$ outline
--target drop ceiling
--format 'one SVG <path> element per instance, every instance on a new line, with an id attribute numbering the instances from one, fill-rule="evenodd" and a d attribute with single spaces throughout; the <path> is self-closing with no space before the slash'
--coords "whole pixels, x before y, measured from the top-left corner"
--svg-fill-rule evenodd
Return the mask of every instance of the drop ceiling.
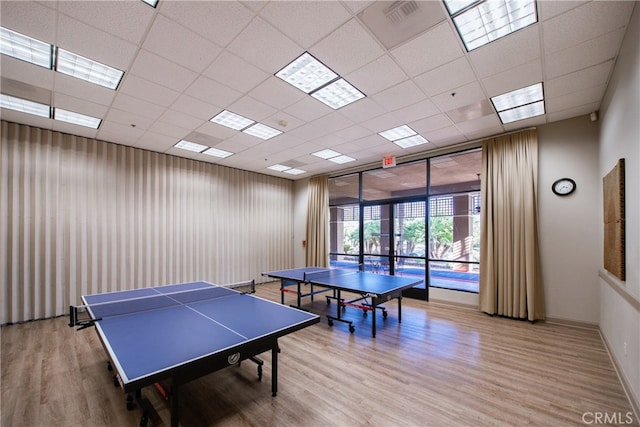
<path id="1" fill-rule="evenodd" d="M 96 139 L 290 179 L 297 179 L 378 163 L 386 156 L 404 157 L 502 133 L 588 114 L 599 109 L 635 3 L 630 1 L 537 1 L 538 22 L 468 53 L 442 1 L 386 2 L 348 1 L 159 1 L 156 9 L 139 0 L 115 1 L 1 1 L 0 8 L 1 26 L 125 71 L 117 90 L 111 90 L 3 55 L 1 59 L 1 92 L 102 119 L 97 130 L 4 109 L 0 110 L 1 119 Z M 275 77 L 275 73 L 307 51 L 364 93 L 367 97 L 335 110 Z M 542 82 L 546 107 L 544 115 L 503 125 L 489 98 Z M 267 141 L 208 121 L 225 109 L 283 132 Z M 428 140 L 428 144 L 403 149 L 377 133 L 406 124 Z M 235 153 L 222 159 L 173 147 L 182 139 Z M 328 148 L 357 160 L 341 165 L 311 154 Z M 266 168 L 276 163 L 306 171 L 294 176 Z"/>

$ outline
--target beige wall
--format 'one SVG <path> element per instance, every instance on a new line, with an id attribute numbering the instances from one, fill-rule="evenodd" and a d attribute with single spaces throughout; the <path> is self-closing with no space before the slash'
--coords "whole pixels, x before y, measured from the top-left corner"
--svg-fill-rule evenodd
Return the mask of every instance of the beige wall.
<path id="1" fill-rule="evenodd" d="M 625 158 L 626 256 L 626 281 L 622 282 L 602 270 L 599 282 L 600 296 L 600 330 L 621 373 L 623 381 L 631 391 L 637 412 L 640 412 L 640 146 L 640 6 L 636 4 L 614 71 L 607 89 L 601 110 L 600 144 L 598 173 L 601 178 L 612 169 L 618 159 Z M 602 194 L 597 201 L 600 208 L 600 222 L 602 222 Z M 600 230 L 598 241 L 601 248 L 603 238 Z M 601 257 L 597 266 L 602 269 L 603 262 Z"/>

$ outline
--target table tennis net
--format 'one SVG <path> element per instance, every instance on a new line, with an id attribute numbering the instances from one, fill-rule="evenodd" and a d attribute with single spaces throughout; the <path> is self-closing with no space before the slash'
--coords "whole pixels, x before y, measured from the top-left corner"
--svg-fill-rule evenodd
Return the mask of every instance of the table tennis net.
<path id="1" fill-rule="evenodd" d="M 311 282 L 319 280 L 341 276 L 349 275 L 357 273 L 357 271 L 346 269 L 327 269 L 325 270 L 321 270 L 310 272 L 305 272 L 303 279 L 306 282 Z"/>
<path id="2" fill-rule="evenodd" d="M 135 297 L 98 301 L 79 307 L 70 306 L 70 321 L 69 326 L 82 326 L 87 322 L 91 325 L 96 321 L 111 317 L 120 316 L 177 306 L 195 303 L 201 301 L 241 294 L 255 292 L 255 281 L 245 281 L 225 285 L 211 286 L 172 291 L 168 285 L 165 289 L 157 288 L 159 293 Z M 83 320 L 79 320 L 78 313 L 81 309 L 92 312 L 90 318 L 88 312 Z"/>

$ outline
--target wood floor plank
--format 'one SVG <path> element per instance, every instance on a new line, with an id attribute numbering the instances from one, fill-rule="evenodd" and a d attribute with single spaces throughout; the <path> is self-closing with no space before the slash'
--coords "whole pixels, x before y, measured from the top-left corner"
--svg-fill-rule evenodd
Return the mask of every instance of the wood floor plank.
<path id="1" fill-rule="evenodd" d="M 339 322 L 330 328 L 325 321 L 280 339 L 278 397 L 271 397 L 271 353 L 260 356 L 266 362 L 262 381 L 258 381 L 255 364 L 245 362 L 188 383 L 181 389 L 180 418 L 182 426 L 397 426 L 584 426 L 584 413 L 605 413 L 626 425 L 639 426 L 597 330 L 539 322 L 535 323 L 492 317 L 468 308 L 404 299 L 402 323 L 398 323 L 396 302 L 386 303 L 389 316 L 384 321 L 379 312 L 377 338 L 371 339 L 371 318 L 350 307 L 344 312 L 357 328 L 353 335 Z M 1 327 L 1 426 L 138 426 L 141 412 L 125 410 L 125 394 L 113 384 L 103 349 L 93 329 L 76 331 L 67 327 L 65 317 Z M 170 415 L 167 402 L 151 387 L 142 392 L 154 408 L 151 425 L 169 425 Z M 258 286 L 257 295 L 280 302 L 278 286 L 274 283 Z M 335 305 L 327 305 L 323 298 L 304 306 L 317 313 L 335 314 Z"/>

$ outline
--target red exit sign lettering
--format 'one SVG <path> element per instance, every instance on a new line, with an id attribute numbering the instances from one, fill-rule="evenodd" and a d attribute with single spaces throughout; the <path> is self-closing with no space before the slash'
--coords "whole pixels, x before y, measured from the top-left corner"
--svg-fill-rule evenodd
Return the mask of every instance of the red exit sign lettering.
<path id="1" fill-rule="evenodd" d="M 396 160 L 395 156 L 389 156 L 383 158 L 383 168 L 395 167 L 396 165 Z"/>

